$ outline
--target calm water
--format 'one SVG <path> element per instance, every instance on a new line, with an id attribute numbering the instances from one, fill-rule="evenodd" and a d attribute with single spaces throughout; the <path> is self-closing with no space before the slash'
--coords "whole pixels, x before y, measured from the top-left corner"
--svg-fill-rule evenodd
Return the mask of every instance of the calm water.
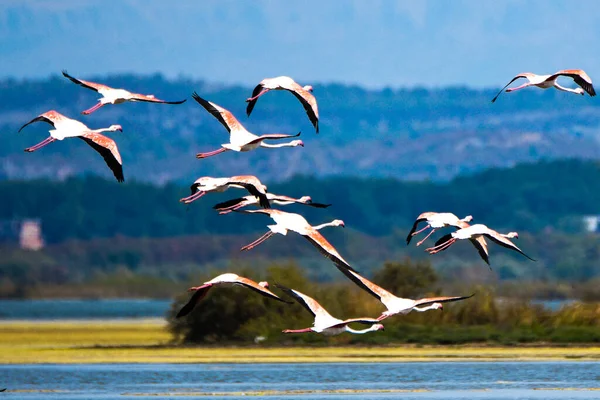
<path id="1" fill-rule="evenodd" d="M 104 319 L 127 318 L 161 318 L 166 316 L 171 304 L 171 299 L 107 299 L 103 300 L 0 300 L 0 320 L 23 319 L 41 320 L 56 319 Z M 557 301 L 540 301 L 539 303 L 550 309 L 555 310 L 572 301 L 569 300 L 559 300 Z"/>
<path id="2" fill-rule="evenodd" d="M 219 399 L 265 398 L 306 399 L 448 399 L 600 399 L 600 391 L 592 389 L 600 388 L 600 362 L 497 362 L 491 363 L 433 362 L 428 363 L 388 363 L 354 364 L 340 363 L 318 364 L 150 364 L 78 365 L 0 365 L 0 386 L 7 387 L 8 391 L 0 394 L 1 398 L 26 399 L 115 399 L 155 399 L 179 397 L 209 397 Z M 348 393 L 343 390 L 361 391 L 357 393 Z"/>
<path id="3" fill-rule="evenodd" d="M 171 305 L 171 299 L 108 299 L 104 300 L 0 300 L 0 320 L 23 319 L 41 320 L 60 319 L 103 319 L 126 318 L 150 318 L 165 317 Z"/>

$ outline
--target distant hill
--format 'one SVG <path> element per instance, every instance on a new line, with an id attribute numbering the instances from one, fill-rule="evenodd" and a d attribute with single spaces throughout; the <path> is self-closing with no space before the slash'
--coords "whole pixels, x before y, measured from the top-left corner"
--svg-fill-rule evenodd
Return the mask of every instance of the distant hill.
<path id="1" fill-rule="evenodd" d="M 121 75 L 106 77 L 84 77 L 111 85 L 174 100 L 188 98 L 183 105 L 128 104 L 104 107 L 88 117 L 78 113 L 96 103 L 98 93 L 76 86 L 60 75 L 39 81 L 0 80 L 0 133 L 3 144 L 0 148 L 0 179 L 63 178 L 90 172 L 108 177 L 110 173 L 99 156 L 81 141 L 68 140 L 53 144 L 33 154 L 24 154 L 23 149 L 46 138 L 49 126 L 36 123 L 17 135 L 19 127 L 40 113 L 53 108 L 94 128 L 120 123 L 125 132 L 111 134 L 118 143 L 123 159 L 126 178 L 158 183 L 173 181 L 189 183 L 200 175 L 256 174 L 266 181 L 283 181 L 297 174 L 318 176 L 347 175 L 366 177 L 388 177 L 406 180 L 446 180 L 458 175 L 496 166 L 505 167 L 521 162 L 570 157 L 594 160 L 599 157 L 598 129 L 600 125 L 600 107 L 595 99 L 551 90 L 526 90 L 501 96 L 495 104 L 489 103 L 497 90 L 476 90 L 460 87 L 438 89 L 384 90 L 366 90 L 356 86 L 330 85 L 315 85 L 315 94 L 319 102 L 321 134 L 316 135 L 298 101 L 290 93 L 274 92 L 261 98 L 250 118 L 245 117 L 245 100 L 251 93 L 252 87 L 226 86 L 185 79 L 167 80 L 159 75 L 145 76 Z M 256 133 L 301 133 L 306 148 L 262 149 L 246 154 L 227 153 L 204 160 L 195 159 L 196 152 L 214 149 L 227 140 L 227 132 L 214 118 L 190 98 L 193 91 L 233 112 L 248 129 Z"/>

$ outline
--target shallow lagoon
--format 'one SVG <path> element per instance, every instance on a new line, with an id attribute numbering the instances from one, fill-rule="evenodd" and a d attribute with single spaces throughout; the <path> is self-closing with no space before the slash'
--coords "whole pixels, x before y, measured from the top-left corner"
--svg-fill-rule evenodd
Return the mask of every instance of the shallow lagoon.
<path id="1" fill-rule="evenodd" d="M 209 397 L 219 399 L 263 398 L 308 399 L 381 399 L 385 398 L 422 399 L 600 399 L 600 362 L 429 362 L 425 363 L 384 363 L 252 364 L 134 364 L 0 365 L 0 386 L 9 388 L 7 392 L 1 394 L 3 398 L 36 399 L 56 398 L 65 399 L 112 399 L 117 398 L 154 399 L 180 397 Z"/>

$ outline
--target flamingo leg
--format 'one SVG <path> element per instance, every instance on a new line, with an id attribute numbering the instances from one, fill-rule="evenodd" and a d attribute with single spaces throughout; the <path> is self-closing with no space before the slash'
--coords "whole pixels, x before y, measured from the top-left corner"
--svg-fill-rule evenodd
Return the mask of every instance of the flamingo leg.
<path id="1" fill-rule="evenodd" d="M 424 238 L 415 245 L 419 246 L 436 231 L 436 228 L 434 228 L 424 237 L 426 238 Z"/>
<path id="2" fill-rule="evenodd" d="M 56 141 L 56 139 L 52 137 L 49 137 L 37 144 L 28 148 L 24 149 L 25 152 L 33 152 L 55 141 Z"/>
<path id="3" fill-rule="evenodd" d="M 426 249 L 430 254 L 434 254 L 436 253 L 444 250 L 451 246 L 456 240 L 455 238 L 452 238 L 447 241 L 436 246 Z"/>
<path id="4" fill-rule="evenodd" d="M 259 97 L 268 92 L 271 89 L 263 89 L 259 94 L 253 97 L 246 99 L 246 102 L 249 102 L 255 100 Z"/>
<path id="5" fill-rule="evenodd" d="M 198 199 L 206 194 L 208 192 L 203 191 L 199 191 L 187 197 L 180 199 L 180 202 L 182 202 L 186 204 L 188 204 Z"/>
<path id="6" fill-rule="evenodd" d="M 517 87 L 511 88 L 506 89 L 506 92 L 510 92 L 518 90 L 525 88 L 532 85 L 530 84 L 532 83 L 526 83 Z"/>
<path id="7" fill-rule="evenodd" d="M 419 230 L 412 233 L 411 236 L 413 236 L 417 235 L 427 229 L 431 227 L 428 223 L 426 226 Z"/>
<path id="8" fill-rule="evenodd" d="M 389 315 L 383 314 L 376 319 L 379 321 L 381 321 L 389 317 Z"/>
<path id="9" fill-rule="evenodd" d="M 294 330 L 289 329 L 283 330 L 282 333 L 301 333 L 312 332 L 312 328 L 306 328 L 302 329 Z"/>
<path id="10" fill-rule="evenodd" d="M 219 214 L 222 215 L 230 213 L 240 208 L 244 207 L 244 205 L 234 205 L 236 206 L 232 206 L 221 209 L 220 210 Z"/>
<path id="11" fill-rule="evenodd" d="M 243 251 L 250 250 L 268 239 L 274 234 L 272 231 L 269 231 L 253 242 L 241 248 L 240 251 Z"/>
<path id="12" fill-rule="evenodd" d="M 198 153 L 196 156 L 196 158 L 200 159 L 209 157 L 226 151 L 229 149 L 222 148 L 217 150 L 205 153 Z"/>
<path id="13" fill-rule="evenodd" d="M 100 103 L 97 104 L 90 108 L 81 112 L 81 114 L 86 115 L 88 115 L 100 108 L 104 106 L 106 104 Z"/>

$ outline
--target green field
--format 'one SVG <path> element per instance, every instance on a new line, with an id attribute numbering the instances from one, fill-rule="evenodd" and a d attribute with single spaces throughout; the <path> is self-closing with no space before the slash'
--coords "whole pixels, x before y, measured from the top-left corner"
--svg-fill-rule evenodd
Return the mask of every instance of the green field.
<path id="1" fill-rule="evenodd" d="M 31 363 L 152 363 L 281 362 L 375 362 L 430 361 L 559 360 L 600 360 L 600 347 L 585 347 L 513 346 L 509 347 L 493 346 L 413 346 L 408 345 L 377 347 L 262 347 L 258 346 L 238 347 L 195 347 L 173 346 L 169 344 L 171 337 L 165 328 L 165 322 L 158 320 L 143 320 L 139 322 L 130 320 L 117 322 L 93 321 L 71 322 L 24 322 L 20 321 L 0 323 L 0 363 L 8 364 Z"/>

